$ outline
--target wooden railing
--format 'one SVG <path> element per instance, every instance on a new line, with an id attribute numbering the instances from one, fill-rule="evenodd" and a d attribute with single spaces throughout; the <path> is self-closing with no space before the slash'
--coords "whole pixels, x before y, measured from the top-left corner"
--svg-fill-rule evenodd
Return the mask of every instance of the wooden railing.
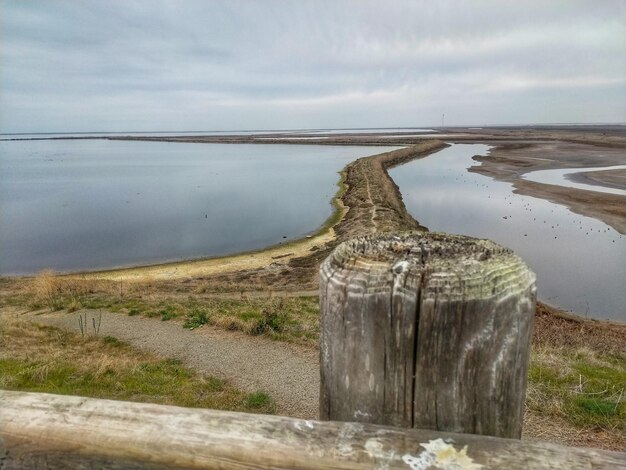
<path id="1" fill-rule="evenodd" d="M 125 469 L 201 468 L 218 469 L 278 468 L 315 469 L 463 469 L 617 469 L 626 467 L 626 454 L 596 450 L 568 448 L 553 444 L 415 429 L 394 428 L 358 423 L 308 421 L 292 418 L 217 411 L 33 393 L 0 391 L 0 469 L 51 469 L 92 468 Z"/>
<path id="2" fill-rule="evenodd" d="M 221 469 L 276 468 L 487 469 L 626 469 L 626 454 L 519 440 L 521 429 L 535 295 L 535 277 L 517 256 L 492 242 L 456 236 L 417 232 L 394 235 L 386 234 L 355 239 L 338 246 L 321 267 L 320 416 L 320 421 L 43 394 L 0 391 L 0 468 L 64 468 L 217 468 Z"/>

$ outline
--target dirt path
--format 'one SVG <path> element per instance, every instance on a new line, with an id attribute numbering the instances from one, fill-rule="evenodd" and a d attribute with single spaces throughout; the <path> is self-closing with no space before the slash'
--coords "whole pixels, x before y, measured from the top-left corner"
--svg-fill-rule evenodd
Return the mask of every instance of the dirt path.
<path id="1" fill-rule="evenodd" d="M 366 179 L 366 188 L 367 192 L 368 200 L 371 205 L 371 217 L 370 219 L 373 227 L 372 230 L 375 234 L 378 230 L 378 225 L 376 221 L 376 205 L 373 200 L 372 197 L 369 180 L 369 176 L 368 178 L 366 174 L 365 181 Z"/>
<path id="2" fill-rule="evenodd" d="M 258 337 L 253 337 L 235 332 L 226 332 L 204 327 L 192 331 L 183 329 L 180 322 L 160 320 L 103 311 L 99 336 L 113 336 L 139 349 L 168 357 L 178 358 L 188 366 L 200 372 L 229 380 L 237 387 L 248 392 L 265 391 L 277 402 L 277 414 L 308 419 L 316 418 L 318 414 L 319 394 L 319 367 L 318 352 Z M 23 314 L 29 319 L 39 323 L 79 332 L 78 313 L 55 312 L 39 314 L 31 313 Z M 88 324 L 90 325 L 94 311 L 83 311 L 88 313 Z"/>

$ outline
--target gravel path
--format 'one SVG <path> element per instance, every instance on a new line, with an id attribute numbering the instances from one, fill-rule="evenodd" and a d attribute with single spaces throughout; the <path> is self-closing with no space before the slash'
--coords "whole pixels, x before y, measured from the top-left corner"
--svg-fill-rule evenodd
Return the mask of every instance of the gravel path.
<path id="1" fill-rule="evenodd" d="M 100 332 L 100 336 L 111 335 L 139 349 L 149 352 L 180 359 L 188 366 L 200 372 L 229 380 L 240 389 L 250 392 L 264 390 L 277 402 L 277 414 L 308 419 L 318 418 L 319 396 L 319 359 L 317 351 L 309 350 L 259 337 L 253 337 L 237 332 L 227 332 L 206 327 L 191 331 L 183 328 L 180 321 L 162 321 L 158 319 L 127 315 L 103 311 Z M 37 322 L 79 332 L 78 313 L 55 312 L 42 314 L 27 314 L 31 319 Z M 91 329 L 91 318 L 95 312 L 89 311 L 87 322 Z"/>

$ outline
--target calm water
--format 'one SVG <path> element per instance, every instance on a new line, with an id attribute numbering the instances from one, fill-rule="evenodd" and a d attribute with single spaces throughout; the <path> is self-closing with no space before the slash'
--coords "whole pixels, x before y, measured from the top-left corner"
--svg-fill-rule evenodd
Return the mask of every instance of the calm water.
<path id="1" fill-rule="evenodd" d="M 405 134 L 388 134 L 376 136 L 377 140 L 384 139 L 401 139 L 412 138 L 429 139 L 434 137 L 441 138 L 452 138 L 465 136 L 462 134 L 444 134 L 429 132 L 431 133 L 425 133 L 413 134 L 409 133 Z M 272 137 L 259 137 L 258 140 L 283 140 L 287 142 L 300 140 L 323 139 L 328 139 L 334 136 L 321 135 L 315 136 L 306 135 L 306 136 L 291 135 L 284 135 Z"/>
<path id="2" fill-rule="evenodd" d="M 539 297 L 545 301 L 583 315 L 602 319 L 607 318 L 626 321 L 626 290 L 623 283 L 626 278 L 626 238 L 610 227 L 595 219 L 574 214 L 565 207 L 537 198 L 513 194 L 511 184 L 495 181 L 487 177 L 466 171 L 473 163 L 471 156 L 488 153 L 489 146 L 459 144 L 443 150 L 425 159 L 413 161 L 389 172 L 400 188 L 407 208 L 412 215 L 431 230 L 450 232 L 491 239 L 516 251 L 537 274 Z"/>
<path id="3" fill-rule="evenodd" d="M 0 141 L 0 274 L 28 274 L 49 267 L 59 271 L 95 269 L 219 255 L 264 247 L 308 234 L 316 230 L 332 212 L 330 201 L 336 190 L 337 172 L 355 158 L 387 151 L 396 147 L 366 147 L 278 145 L 196 144 L 94 140 L 65 141 Z"/>
<path id="4" fill-rule="evenodd" d="M 244 135 L 283 134 L 363 134 L 378 133 L 411 132 L 422 134 L 426 133 L 430 134 L 438 132 L 431 129 L 413 128 L 359 128 L 337 129 L 301 129 L 279 130 L 246 130 L 224 131 L 190 131 L 182 132 L 178 131 L 164 132 L 92 132 L 70 133 L 22 133 L 16 134 L 4 133 L 0 133 L 0 140 L 65 138 L 72 137 L 102 137 L 125 136 L 148 137 L 189 136 L 221 136 Z"/>

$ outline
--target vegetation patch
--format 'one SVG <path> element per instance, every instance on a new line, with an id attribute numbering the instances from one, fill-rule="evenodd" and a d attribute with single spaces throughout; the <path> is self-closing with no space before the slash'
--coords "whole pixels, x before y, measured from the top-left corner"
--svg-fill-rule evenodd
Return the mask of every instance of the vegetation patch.
<path id="1" fill-rule="evenodd" d="M 316 346 L 319 336 L 319 300 L 315 297 L 294 297 L 289 298 L 224 299 L 220 298 L 207 299 L 201 302 L 194 302 L 186 304 L 189 311 L 183 324 L 187 328 L 194 329 L 206 324 L 231 331 L 239 331 L 252 335 L 265 335 L 273 339 L 298 343 L 305 345 Z"/>
<path id="2" fill-rule="evenodd" d="M 264 392 L 255 392 L 257 393 L 250 394 L 247 398 L 246 403 L 249 408 L 254 409 L 264 409 L 268 407 L 268 406 L 272 406 L 272 401 L 269 395 Z"/>
<path id="3" fill-rule="evenodd" d="M 194 407 L 265 413 L 272 413 L 276 410 L 273 400 L 263 392 L 248 394 L 237 389 L 226 381 L 199 374 L 187 368 L 178 359 L 168 359 L 140 352 L 113 337 L 82 336 L 54 328 L 39 325 L 4 316 L 0 320 L 0 389 L 63 394 Z"/>
<path id="4" fill-rule="evenodd" d="M 184 328 L 193 329 L 197 328 L 205 324 L 209 323 L 209 318 L 207 313 L 203 310 L 196 308 L 190 311 L 183 325 Z"/>
<path id="5" fill-rule="evenodd" d="M 568 423 L 575 429 L 598 433 L 604 435 L 607 448 L 619 449 L 624 447 L 624 437 L 626 430 L 626 361 L 622 358 L 585 348 L 581 348 L 574 351 L 542 346 L 534 348 L 531 358 L 526 404 L 529 412 L 545 417 L 558 419 Z"/>
<path id="6" fill-rule="evenodd" d="M 524 423 L 524 436 L 574 446 L 599 447 L 616 450 L 625 449 L 626 357 L 624 350 L 626 327 L 563 315 L 543 304 L 537 305 Z M 115 282 L 58 277 L 52 280 L 47 272 L 37 288 L 38 279 L 27 282 L 0 278 L 0 305 L 52 309 L 68 309 L 75 300 L 84 308 L 116 311 L 122 314 L 149 316 L 182 320 L 181 327 L 198 328 L 204 325 L 315 347 L 319 339 L 319 299 L 315 297 L 273 297 L 271 293 L 262 297 L 233 292 L 239 286 L 216 283 L 211 277 L 190 281 L 164 281 L 159 284 L 149 282 L 121 284 Z M 48 362 L 21 364 L 20 370 L 35 378 L 41 378 L 51 370 Z M 76 354 L 55 372 L 70 378 L 79 373 L 69 368 L 78 368 L 84 355 Z M 117 349 L 124 351 L 126 346 L 106 337 L 96 341 L 108 350 Z M 256 402 L 256 397 L 248 404 L 243 397 L 237 405 L 244 408 Z M 57 331 L 54 342 L 65 342 L 65 335 Z M 46 339 L 31 344 L 33 348 L 43 347 Z M 143 374 L 158 374 L 157 370 L 140 369 Z M 253 284 L 251 280 L 240 278 L 249 289 Z M 212 297 L 201 293 L 208 291 L 220 293 Z M 6 382 L 3 368 L 0 388 Z M 128 394 L 120 394 L 120 399 L 129 399 Z M 0 357 L 13 359 L 12 353 Z M 113 374 L 116 369 L 112 367 L 106 374 Z M 0 356 L 6 347 L 0 344 Z M 97 377 L 107 376 L 101 371 Z M 93 336 L 93 324 L 89 332 Z M 84 338 L 88 342 L 96 339 Z M 103 369 L 92 365 L 97 370 Z"/>

